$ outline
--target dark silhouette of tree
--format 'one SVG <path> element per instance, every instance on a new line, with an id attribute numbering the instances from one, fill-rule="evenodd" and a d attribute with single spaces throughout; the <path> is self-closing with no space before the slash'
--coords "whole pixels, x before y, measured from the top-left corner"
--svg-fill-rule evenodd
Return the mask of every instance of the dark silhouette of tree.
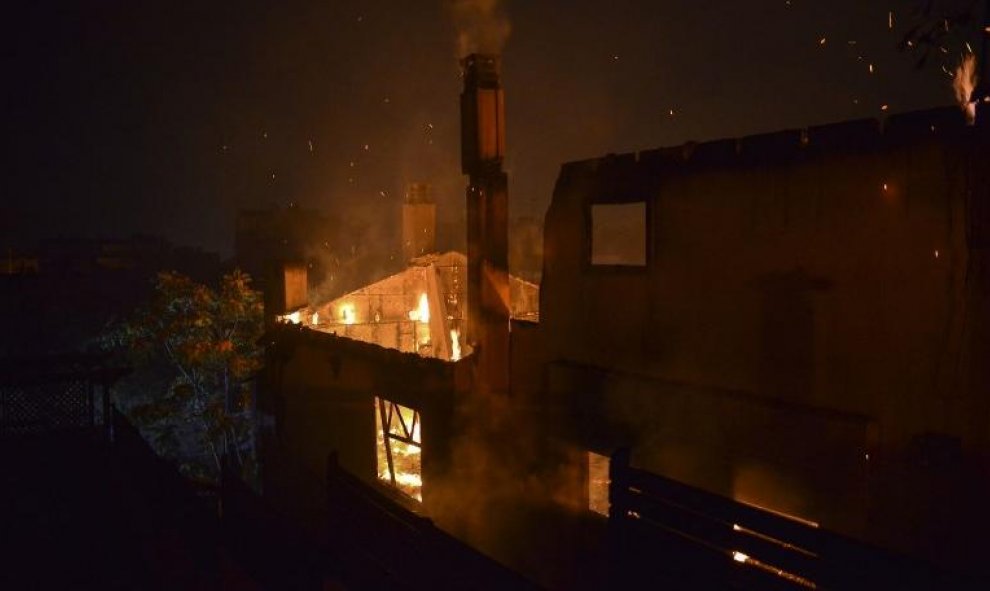
<path id="1" fill-rule="evenodd" d="M 218 288 L 214 289 L 175 272 L 159 273 L 152 299 L 126 320 L 113 327 L 104 338 L 104 345 L 128 357 L 136 369 L 127 394 L 132 398 L 128 413 L 163 454 L 176 456 L 187 475 L 214 481 L 219 473 L 223 456 L 235 457 L 249 477 L 255 465 L 252 431 L 252 379 L 262 364 L 262 351 L 257 343 L 263 331 L 261 294 L 250 287 L 250 277 L 243 272 L 235 271 L 222 277 Z M 145 387 L 159 392 L 140 392 Z"/>

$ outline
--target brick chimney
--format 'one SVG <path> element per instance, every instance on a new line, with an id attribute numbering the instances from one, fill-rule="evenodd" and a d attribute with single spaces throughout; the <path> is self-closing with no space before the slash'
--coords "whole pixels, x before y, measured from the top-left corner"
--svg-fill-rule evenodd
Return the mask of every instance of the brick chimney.
<path id="1" fill-rule="evenodd" d="M 431 193 L 431 186 L 427 183 L 414 183 L 408 185 L 402 210 L 402 245 L 403 257 L 407 262 L 412 259 L 436 251 L 436 205 Z"/>
<path id="2" fill-rule="evenodd" d="M 305 263 L 280 261 L 271 264 L 269 268 L 269 279 L 264 286 L 264 316 L 266 327 L 270 327 L 277 322 L 277 318 L 293 312 L 308 305 L 308 270 Z"/>
<path id="3" fill-rule="evenodd" d="M 500 58 L 494 55 L 472 54 L 462 60 L 464 87 L 461 97 L 462 140 L 462 171 L 470 178 L 466 193 L 468 220 L 467 252 L 468 266 L 468 324 L 467 341 L 475 347 L 479 389 L 491 393 L 507 393 L 509 384 L 509 299 L 507 229 L 508 208 L 507 176 L 502 169 L 505 150 L 504 96 L 500 78 Z"/>

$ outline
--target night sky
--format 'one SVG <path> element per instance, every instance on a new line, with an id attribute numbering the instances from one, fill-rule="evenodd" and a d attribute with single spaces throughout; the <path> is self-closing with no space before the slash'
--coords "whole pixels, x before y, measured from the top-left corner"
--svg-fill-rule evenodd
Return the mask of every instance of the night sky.
<path id="1" fill-rule="evenodd" d="M 0 219 L 3 247 L 30 248 L 40 239 L 61 235 L 114 237 L 143 232 L 231 254 L 236 209 L 294 202 L 363 219 L 377 219 L 390 231 L 407 181 L 433 182 L 443 220 L 461 216 L 464 182 L 459 166 L 458 20 L 445 0 L 225 2 L 112 1 L 92 2 L 35 2 L 5 15 L 5 182 Z M 918 72 L 913 57 L 896 49 L 909 21 L 908 0 L 749 0 L 742 2 L 691 0 L 507 0 L 502 3 L 502 31 L 511 28 L 504 51 L 511 214 L 543 216 L 561 162 L 606 154 L 865 117 L 929 107 L 954 103 L 950 80 L 935 63 Z"/>

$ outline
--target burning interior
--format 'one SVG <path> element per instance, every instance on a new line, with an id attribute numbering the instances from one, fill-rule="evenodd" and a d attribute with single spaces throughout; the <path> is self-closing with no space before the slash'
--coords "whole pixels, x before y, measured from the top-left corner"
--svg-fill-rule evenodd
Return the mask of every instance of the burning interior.
<path id="1" fill-rule="evenodd" d="M 407 407 L 375 396 L 374 400 L 376 427 L 377 472 L 378 479 L 420 502 L 422 501 L 422 455 L 421 422 L 419 411 Z"/>
<path id="2" fill-rule="evenodd" d="M 471 349 L 464 338 L 467 320 L 466 307 L 467 260 L 464 254 L 456 252 L 420 256 L 413 259 L 406 270 L 329 301 L 299 309 L 279 317 L 282 322 L 302 325 L 311 329 L 400 351 L 448 361 L 457 361 L 470 353 Z M 539 321 L 539 286 L 519 278 L 509 276 L 511 318 L 522 320 Z"/>

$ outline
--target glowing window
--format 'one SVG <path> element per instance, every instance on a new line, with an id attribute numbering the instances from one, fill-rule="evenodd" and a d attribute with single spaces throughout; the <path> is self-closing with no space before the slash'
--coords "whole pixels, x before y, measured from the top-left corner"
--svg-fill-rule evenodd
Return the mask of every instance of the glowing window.
<path id="1" fill-rule="evenodd" d="M 419 411 L 401 405 L 375 396 L 376 437 L 377 441 L 377 474 L 379 479 L 418 501 L 422 501 L 421 446 L 421 424 Z"/>
<path id="2" fill-rule="evenodd" d="M 647 250 L 646 235 L 647 211 L 645 202 L 623 204 L 607 204 L 591 205 L 592 228 L 591 265 L 636 266 L 645 266 L 647 262 Z"/>
<path id="3" fill-rule="evenodd" d="M 608 516 L 610 504 L 609 499 L 609 471 L 610 457 L 588 451 L 588 509 L 604 516 Z"/>

